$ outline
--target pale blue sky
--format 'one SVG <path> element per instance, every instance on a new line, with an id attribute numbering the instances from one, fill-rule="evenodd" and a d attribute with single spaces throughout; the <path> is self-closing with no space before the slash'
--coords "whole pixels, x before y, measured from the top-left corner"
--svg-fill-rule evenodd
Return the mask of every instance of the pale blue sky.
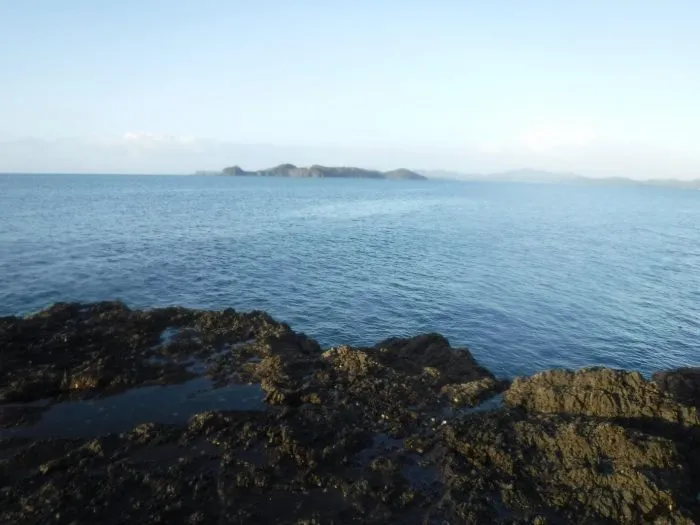
<path id="1" fill-rule="evenodd" d="M 605 175 L 700 177 L 700 1 L 549 1 L 385 0 L 381 1 L 69 0 L 0 0 L 0 171 L 86 170 L 179 172 L 239 162 L 236 155 L 259 165 L 279 160 L 344 162 L 381 167 L 392 164 L 418 168 L 440 168 L 482 171 L 530 166 Z M 241 153 L 240 144 L 271 144 L 268 152 Z"/>

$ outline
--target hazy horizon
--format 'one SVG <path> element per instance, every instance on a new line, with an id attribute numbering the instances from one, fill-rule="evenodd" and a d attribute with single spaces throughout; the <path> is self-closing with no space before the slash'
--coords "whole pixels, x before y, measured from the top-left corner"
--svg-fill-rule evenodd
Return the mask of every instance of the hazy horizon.
<path id="1" fill-rule="evenodd" d="M 252 170 L 283 163 L 345 165 L 377 169 L 443 170 L 464 173 L 489 173 L 526 168 L 599 177 L 700 179 L 700 100 L 700 37 L 695 28 L 700 12 L 700 4 L 691 1 L 554 3 L 549 2 L 469 4 L 455 1 L 328 4 L 311 0 L 293 6 L 276 0 L 262 4 L 208 0 L 197 2 L 153 0 L 99 4 L 85 0 L 46 1 L 0 2 L 0 40 L 9 51 L 0 56 L 4 77 L 0 90 L 0 172 L 125 173 L 184 174 L 237 164 Z"/>

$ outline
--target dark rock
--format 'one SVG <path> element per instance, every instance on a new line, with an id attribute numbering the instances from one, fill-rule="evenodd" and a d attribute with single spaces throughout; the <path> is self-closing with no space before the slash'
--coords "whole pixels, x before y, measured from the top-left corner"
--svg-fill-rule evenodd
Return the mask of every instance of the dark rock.
<path id="1" fill-rule="evenodd" d="M 493 374 L 479 365 L 467 349 L 452 349 L 446 338 L 438 334 L 426 334 L 407 339 L 388 339 L 376 345 L 379 360 L 386 365 L 400 372 L 411 374 L 423 373 L 427 369 L 432 369 L 437 373 L 438 383 L 462 383 L 488 377 L 493 379 Z"/>
<path id="2" fill-rule="evenodd" d="M 669 394 L 682 403 L 700 408 L 700 368 L 679 368 L 679 369 L 656 372 L 652 377 L 653 381 L 657 384 L 661 391 Z"/>
<path id="3" fill-rule="evenodd" d="M 386 340 L 370 348 L 338 347 L 323 351 L 316 342 L 261 312 L 202 311 L 173 308 L 137 311 L 113 302 L 82 305 L 61 303 L 27 318 L 0 318 L 0 523 L 9 523 L 479 523 L 667 523 L 688 524 L 700 522 L 700 445 L 695 376 L 687 371 L 667 372 L 648 382 L 638 374 L 613 370 L 553 371 L 515 380 L 511 387 L 479 365 L 467 349 L 455 349 L 439 334 Z M 262 409 L 202 406 L 202 411 L 170 423 L 151 421 L 77 439 L 31 434 L 57 408 L 114 403 L 118 396 L 201 383 L 215 385 L 210 399 L 252 388 L 265 400 Z"/>

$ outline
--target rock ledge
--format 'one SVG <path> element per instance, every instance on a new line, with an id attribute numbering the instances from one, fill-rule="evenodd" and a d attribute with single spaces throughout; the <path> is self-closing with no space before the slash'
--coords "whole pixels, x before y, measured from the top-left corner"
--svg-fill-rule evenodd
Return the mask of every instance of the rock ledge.
<path id="1" fill-rule="evenodd" d="M 455 349 L 439 334 L 386 340 L 366 349 L 343 346 L 323 350 L 315 341 L 262 312 L 202 311 L 175 308 L 135 311 L 118 302 L 57 305 L 25 318 L 0 318 L 0 523 L 273 523 L 491 523 L 510 524 L 627 523 L 700 524 L 700 369 L 658 372 L 650 382 L 637 373 L 610 369 L 552 370 L 508 382 L 495 377 L 465 349 Z"/>

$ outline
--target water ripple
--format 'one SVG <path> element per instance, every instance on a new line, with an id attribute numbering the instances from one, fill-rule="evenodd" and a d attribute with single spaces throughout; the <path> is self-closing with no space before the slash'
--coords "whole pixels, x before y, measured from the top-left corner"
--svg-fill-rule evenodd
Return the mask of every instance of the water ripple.
<path id="1" fill-rule="evenodd" d="M 30 312 L 58 300 L 87 301 L 118 298 L 137 308 L 177 304 L 201 308 L 263 309 L 326 344 L 371 344 L 386 337 L 438 330 L 455 345 L 468 346 L 485 365 L 504 375 L 530 373 L 545 367 L 600 365 L 640 369 L 646 373 L 664 367 L 700 364 L 700 193 L 659 188 L 589 188 L 570 186 L 429 182 L 262 180 L 207 177 L 0 176 L 0 315 Z"/>

